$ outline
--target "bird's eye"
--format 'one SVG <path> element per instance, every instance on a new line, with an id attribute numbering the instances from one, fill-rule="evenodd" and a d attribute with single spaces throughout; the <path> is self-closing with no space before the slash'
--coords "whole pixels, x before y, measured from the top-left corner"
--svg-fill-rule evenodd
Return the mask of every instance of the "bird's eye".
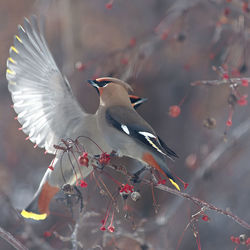
<path id="1" fill-rule="evenodd" d="M 103 80 L 88 80 L 88 83 L 92 85 L 93 87 L 98 88 L 104 87 L 108 85 L 111 81 Z"/>
<path id="2" fill-rule="evenodd" d="M 99 87 L 103 87 L 108 86 L 106 85 L 112 81 L 103 80 L 101 81 L 96 81 L 96 83 L 98 86 Z"/>

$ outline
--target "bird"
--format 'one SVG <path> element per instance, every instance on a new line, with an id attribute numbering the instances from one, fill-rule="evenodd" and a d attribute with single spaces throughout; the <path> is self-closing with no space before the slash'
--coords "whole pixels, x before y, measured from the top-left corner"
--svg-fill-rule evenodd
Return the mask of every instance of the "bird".
<path id="1" fill-rule="evenodd" d="M 18 25 L 18 34 L 14 38 L 14 45 L 10 47 L 9 54 L 7 61 L 6 77 L 8 82 L 8 86 L 13 102 L 13 107 L 17 115 L 17 119 L 22 126 L 20 129 L 28 135 L 27 139 L 34 143 L 36 147 L 44 148 L 46 152 L 55 156 L 46 171 L 34 196 L 26 208 L 20 212 L 23 217 L 35 220 L 43 220 L 47 218 L 50 213 L 50 203 L 55 194 L 59 192 L 64 184 L 75 185 L 77 177 L 86 178 L 93 170 L 92 166 L 74 170 L 71 166 L 77 164 L 77 159 L 69 155 L 65 156 L 64 150 L 57 150 L 56 146 L 69 139 L 75 139 L 83 135 L 82 143 L 86 152 L 92 157 L 101 153 L 100 149 L 110 154 L 113 150 L 106 142 L 97 125 L 97 113 L 93 114 L 87 113 L 79 104 L 74 95 L 67 79 L 60 71 L 49 49 L 44 35 L 43 28 L 39 24 L 36 16 L 31 16 L 30 20 L 25 17 L 23 26 Z M 136 108 L 147 100 L 136 96 L 131 96 L 131 101 L 134 108 Z"/>
<path id="2" fill-rule="evenodd" d="M 169 179 L 173 186 L 180 191 L 180 189 L 169 169 L 166 164 L 166 158 L 178 157 L 176 153 L 172 150 L 161 140 L 153 129 L 133 108 L 130 101 L 128 92 L 133 91 L 131 86 L 127 83 L 119 79 L 110 77 L 102 77 L 94 80 L 89 80 L 88 82 L 97 89 L 100 97 L 100 105 L 97 111 L 97 123 L 104 136 L 107 143 L 116 151 L 119 156 L 128 156 L 152 167 L 164 176 Z"/>

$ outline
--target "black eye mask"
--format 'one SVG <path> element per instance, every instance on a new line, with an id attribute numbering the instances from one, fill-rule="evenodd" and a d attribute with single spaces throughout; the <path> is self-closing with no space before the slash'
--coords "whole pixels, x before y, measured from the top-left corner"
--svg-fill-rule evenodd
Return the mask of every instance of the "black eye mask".
<path id="1" fill-rule="evenodd" d="M 107 84 L 111 82 L 112 81 L 108 81 L 104 80 L 102 81 L 92 80 L 88 80 L 88 84 L 89 82 L 92 86 L 97 88 L 106 86 Z"/>

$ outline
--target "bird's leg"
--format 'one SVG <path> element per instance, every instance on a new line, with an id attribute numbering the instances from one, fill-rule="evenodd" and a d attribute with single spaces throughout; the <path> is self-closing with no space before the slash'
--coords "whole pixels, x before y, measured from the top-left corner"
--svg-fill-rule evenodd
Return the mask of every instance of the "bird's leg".
<path id="1" fill-rule="evenodd" d="M 74 187 L 74 188 L 77 194 L 76 193 L 77 197 L 77 204 L 80 200 L 80 212 L 82 212 L 84 206 L 83 202 L 83 198 L 81 193 L 79 189 L 75 186 Z"/>
<path id="2" fill-rule="evenodd" d="M 139 170 L 133 174 L 133 175 L 130 180 L 131 182 L 136 183 L 140 183 L 141 181 L 140 176 L 146 169 L 145 165 L 144 167 Z"/>
<path id="3" fill-rule="evenodd" d="M 119 158 L 123 157 L 123 156 L 122 152 L 118 150 L 119 151 L 115 151 L 113 150 L 110 154 L 111 157 L 119 157 Z"/>
<path id="4" fill-rule="evenodd" d="M 56 200 L 65 201 L 66 201 L 66 205 L 70 210 L 73 217 L 73 198 L 77 198 L 76 202 L 77 204 L 80 200 L 80 212 L 82 212 L 83 206 L 83 200 L 82 195 L 78 188 L 76 186 L 72 186 L 69 184 L 64 184 L 62 188 L 62 190 L 64 194 L 64 198 L 59 198 Z"/>

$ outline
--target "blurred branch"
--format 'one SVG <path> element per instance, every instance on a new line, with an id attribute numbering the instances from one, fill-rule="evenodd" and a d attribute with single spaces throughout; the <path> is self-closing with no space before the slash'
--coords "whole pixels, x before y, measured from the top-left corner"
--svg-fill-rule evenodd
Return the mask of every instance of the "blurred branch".
<path id="1" fill-rule="evenodd" d="M 192 82 L 189 84 L 192 86 L 198 86 L 202 85 L 209 86 L 217 86 L 226 84 L 230 83 L 231 84 L 240 85 L 242 80 L 243 79 L 248 81 L 249 83 L 250 79 L 250 78 L 247 78 L 244 77 L 240 78 L 230 78 L 230 81 L 222 79 L 223 80 L 203 80 Z"/>
<path id="2" fill-rule="evenodd" d="M 79 225 L 76 221 L 76 224 L 75 224 L 73 232 L 71 236 L 72 248 L 73 250 L 77 250 L 78 246 L 79 242 L 78 244 L 77 238 L 79 226 Z"/>
<path id="3" fill-rule="evenodd" d="M 0 227 L 0 237 L 5 240 L 16 249 L 19 250 L 28 250 L 28 248 L 27 248 L 19 241 L 11 234 L 3 229 L 4 228 Z"/>
<path id="4" fill-rule="evenodd" d="M 78 249 L 78 245 L 82 250 L 84 244 L 77 239 L 79 229 L 80 229 L 83 223 L 83 221 L 89 218 L 98 216 L 99 214 L 95 212 L 91 211 L 91 212 L 86 211 L 81 213 L 79 218 L 75 224 L 74 229 L 71 235 L 72 236 L 63 236 L 58 233 L 55 230 L 54 234 L 57 238 L 64 242 L 68 242 L 70 241 L 72 245 L 72 250 L 76 250 Z"/>

